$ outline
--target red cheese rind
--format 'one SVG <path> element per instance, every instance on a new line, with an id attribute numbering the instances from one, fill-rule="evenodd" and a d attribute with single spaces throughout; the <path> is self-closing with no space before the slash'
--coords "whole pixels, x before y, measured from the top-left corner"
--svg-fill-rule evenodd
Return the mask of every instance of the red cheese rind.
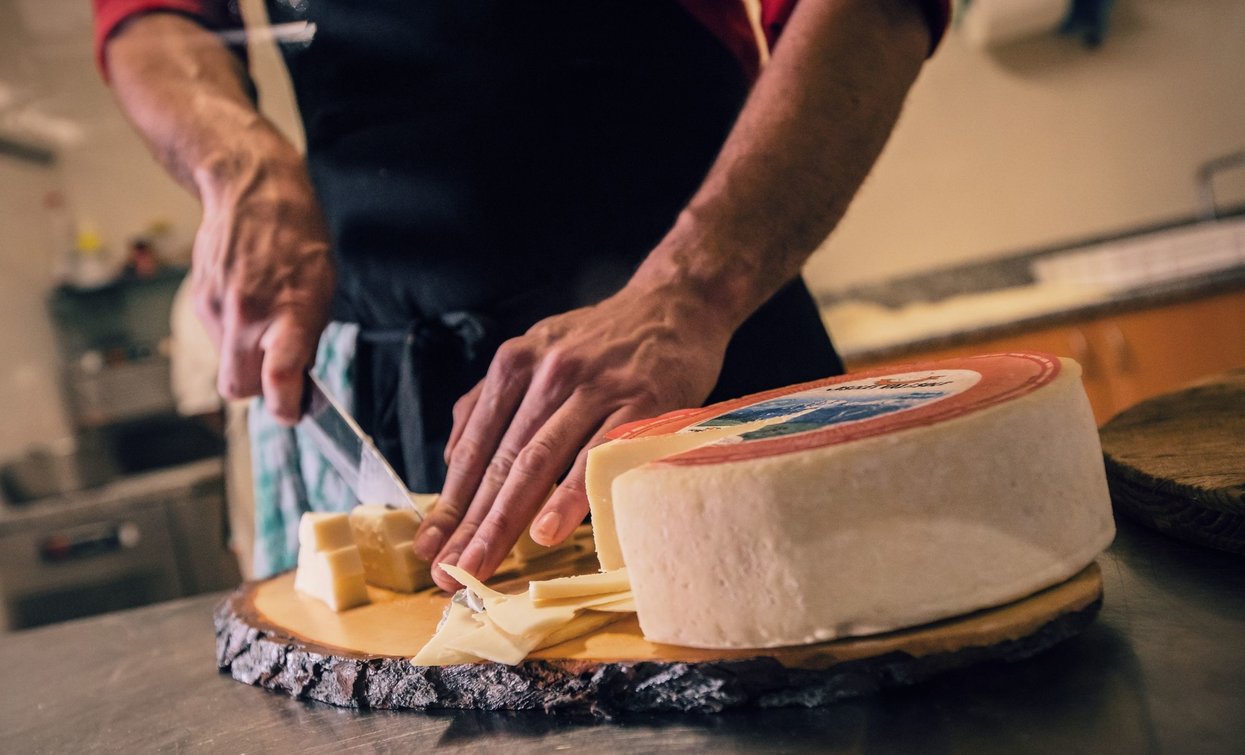
<path id="1" fill-rule="evenodd" d="M 612 430 L 607 436 L 612 439 L 631 439 L 671 434 L 736 410 L 769 400 L 819 388 L 913 372 L 960 370 L 976 372 L 982 377 L 976 384 L 961 392 L 909 409 L 779 437 L 726 444 L 711 444 L 660 460 L 656 463 L 683 465 L 724 463 L 784 454 L 845 443 L 945 421 L 1023 396 L 1053 381 L 1059 374 L 1062 364 L 1057 356 L 1039 352 L 1013 352 L 884 367 L 771 390 L 696 409 L 676 410 L 651 419 L 627 423 Z"/>

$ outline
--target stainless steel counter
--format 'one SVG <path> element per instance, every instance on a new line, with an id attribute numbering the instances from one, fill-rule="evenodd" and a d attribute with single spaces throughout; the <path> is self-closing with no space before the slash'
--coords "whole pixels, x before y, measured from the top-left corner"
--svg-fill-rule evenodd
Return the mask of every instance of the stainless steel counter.
<path id="1" fill-rule="evenodd" d="M 219 596 L 206 596 L 0 637 L 0 727 L 6 752 L 201 750 L 215 752 L 318 752 L 439 749 L 517 753 L 559 750 L 698 752 L 778 751 L 911 752 L 1241 752 L 1245 746 L 1245 559 L 1179 543 L 1124 522 L 1116 542 L 1103 558 L 1107 600 L 1098 621 L 1083 635 L 1033 659 L 960 671 L 903 691 L 839 703 L 829 708 L 639 717 L 607 722 L 524 713 L 449 712 L 429 714 L 342 710 L 292 699 L 241 684 L 215 672 L 211 611 Z"/>

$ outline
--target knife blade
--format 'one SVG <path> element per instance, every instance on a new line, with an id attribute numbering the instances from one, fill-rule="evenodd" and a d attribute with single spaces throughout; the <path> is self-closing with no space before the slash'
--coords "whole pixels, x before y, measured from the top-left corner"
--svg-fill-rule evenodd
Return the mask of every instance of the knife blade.
<path id="1" fill-rule="evenodd" d="M 415 501 L 414 495 L 381 454 L 373 441 L 356 422 L 327 391 L 319 379 L 309 374 L 307 378 L 304 398 L 305 410 L 299 425 L 351 489 L 360 502 L 392 505 L 413 509 L 421 522 L 424 516 Z"/>

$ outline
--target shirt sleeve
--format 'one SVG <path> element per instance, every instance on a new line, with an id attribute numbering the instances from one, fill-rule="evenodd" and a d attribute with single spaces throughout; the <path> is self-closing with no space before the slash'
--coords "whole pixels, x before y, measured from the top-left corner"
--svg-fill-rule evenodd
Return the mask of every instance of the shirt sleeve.
<path id="1" fill-rule="evenodd" d="M 94 11 L 94 47 L 97 66 L 106 80 L 108 75 L 104 53 L 107 42 L 125 22 L 137 16 L 151 12 L 171 12 L 188 17 L 211 30 L 218 30 L 243 27 L 237 3 L 220 0 L 92 0 Z M 241 48 L 234 48 L 236 52 Z"/>
<path id="2" fill-rule="evenodd" d="M 799 0 L 761 0 L 761 25 L 769 46 L 773 48 Z M 951 18 L 951 0 L 914 0 L 919 3 L 929 25 L 931 33 L 930 55 L 937 48 L 947 29 Z"/>

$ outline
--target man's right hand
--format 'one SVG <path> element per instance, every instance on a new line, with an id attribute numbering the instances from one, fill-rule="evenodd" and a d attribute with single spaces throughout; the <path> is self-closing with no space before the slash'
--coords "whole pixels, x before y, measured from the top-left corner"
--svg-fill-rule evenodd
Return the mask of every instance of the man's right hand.
<path id="1" fill-rule="evenodd" d="M 226 398 L 243 398 L 263 394 L 268 411 L 281 422 L 291 425 L 299 420 L 305 371 L 313 362 L 319 336 L 327 322 L 334 279 L 328 233 L 301 156 L 280 136 L 264 123 L 253 125 L 238 146 L 193 173 L 203 207 L 203 219 L 194 243 L 192 281 L 197 312 L 217 346 L 220 356 L 218 390 Z"/>
<path id="2" fill-rule="evenodd" d="M 156 11 L 128 19 L 107 42 L 104 56 L 114 93 L 128 117 L 172 176 L 201 199 L 203 216 L 193 249 L 192 274 L 196 309 L 220 352 L 219 391 L 228 398 L 243 398 L 263 393 L 269 411 L 280 421 L 291 424 L 299 419 L 304 372 L 313 361 L 319 336 L 327 321 L 334 281 L 328 233 L 301 154 L 254 107 L 240 60 L 227 50 L 221 40 L 188 17 Z"/>

